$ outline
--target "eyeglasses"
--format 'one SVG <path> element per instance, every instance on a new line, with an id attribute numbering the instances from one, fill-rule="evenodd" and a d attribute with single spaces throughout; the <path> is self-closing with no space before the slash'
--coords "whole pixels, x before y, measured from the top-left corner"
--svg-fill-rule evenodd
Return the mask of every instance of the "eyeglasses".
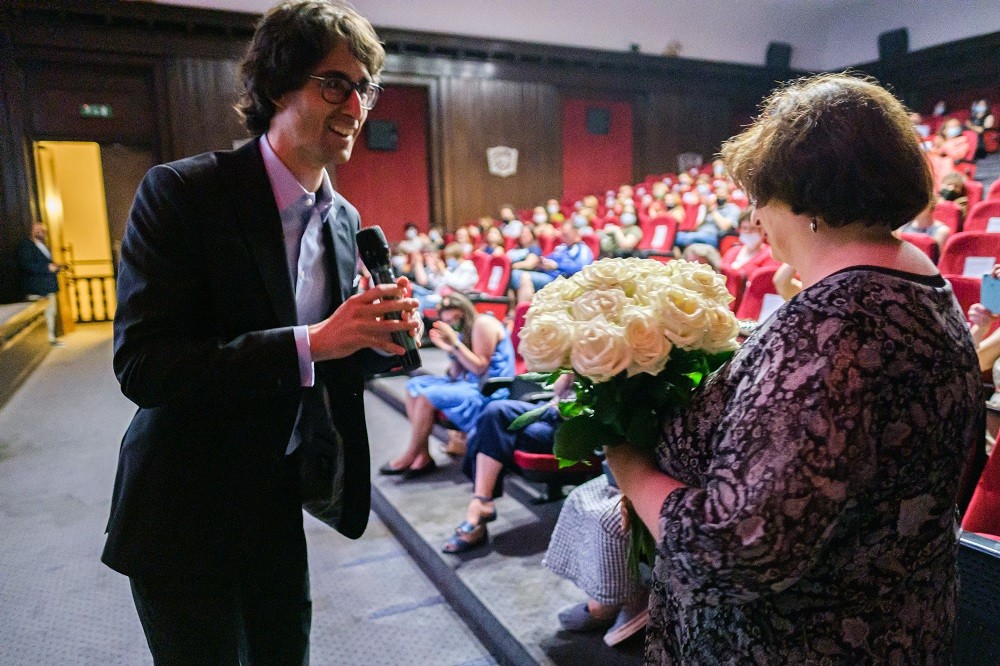
<path id="1" fill-rule="evenodd" d="M 309 75 L 310 79 L 318 80 L 323 99 L 334 106 L 345 103 L 354 91 L 358 92 L 362 108 L 369 111 L 374 107 L 382 88 L 376 84 L 364 79 L 354 84 L 347 76 L 333 75 L 325 77 L 314 75 Z"/>

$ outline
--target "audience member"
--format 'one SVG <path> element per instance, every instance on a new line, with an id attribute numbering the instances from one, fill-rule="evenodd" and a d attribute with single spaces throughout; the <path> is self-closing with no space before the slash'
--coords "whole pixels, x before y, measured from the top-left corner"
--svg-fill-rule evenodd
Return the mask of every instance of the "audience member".
<path id="1" fill-rule="evenodd" d="M 562 223 L 565 219 L 565 217 L 561 211 L 560 205 L 557 199 L 552 198 L 547 201 L 545 207 L 549 222 L 553 224 Z"/>
<path id="2" fill-rule="evenodd" d="M 675 245 L 682 250 L 692 243 L 703 243 L 719 248 L 719 238 L 732 232 L 736 226 L 740 212 L 739 207 L 729 201 L 730 190 L 728 185 L 721 185 L 715 189 L 715 193 L 708 192 L 701 195 L 702 206 L 699 210 L 699 219 L 697 228 L 693 231 L 678 231 L 675 240 Z M 699 186 L 708 185 L 704 180 Z"/>
<path id="3" fill-rule="evenodd" d="M 505 254 L 505 241 L 500 229 L 496 227 L 490 227 L 486 232 L 484 236 L 484 244 L 480 250 L 492 256 Z"/>
<path id="4" fill-rule="evenodd" d="M 569 221 L 565 221 L 561 227 L 563 243 L 557 246 L 550 255 L 542 257 L 537 270 L 518 272 L 515 282 L 518 293 L 518 302 L 529 302 L 536 291 L 560 276 L 569 277 L 594 261 L 592 250 L 582 241 L 578 229 Z"/>
<path id="5" fill-rule="evenodd" d="M 507 238 L 517 238 L 523 227 L 523 223 L 516 215 L 512 206 L 508 205 L 504 205 L 500 210 L 501 230 L 503 236 Z"/>
<path id="6" fill-rule="evenodd" d="M 962 123 L 954 117 L 944 122 L 934 140 L 931 150 L 927 153 L 932 169 L 935 181 L 939 189 L 943 179 L 946 175 L 955 171 L 955 164 L 965 158 L 970 148 L 967 137 L 963 134 Z"/>
<path id="7" fill-rule="evenodd" d="M 643 232 L 638 223 L 638 218 L 633 208 L 624 209 L 619 218 L 620 225 L 608 224 L 601 230 L 600 247 L 603 256 L 616 257 L 627 257 L 635 255 L 635 251 L 643 236 Z"/>
<path id="8" fill-rule="evenodd" d="M 975 155 L 976 159 L 982 158 L 987 154 L 985 142 L 985 131 L 995 129 L 996 122 L 987 99 L 981 99 L 972 103 L 970 116 L 966 123 L 965 127 L 977 133 L 977 143 Z"/>
<path id="9" fill-rule="evenodd" d="M 953 202 L 959 208 L 963 221 L 968 211 L 968 195 L 963 174 L 954 171 L 943 176 L 940 184 L 939 195 L 941 199 Z"/>
<path id="10" fill-rule="evenodd" d="M 470 228 L 465 226 L 460 226 L 455 231 L 454 238 L 454 242 L 458 244 L 461 250 L 462 255 L 467 258 L 470 257 L 474 250 L 473 237 Z"/>
<path id="11" fill-rule="evenodd" d="M 635 578 L 628 573 L 629 526 L 621 492 L 609 482 L 610 473 L 600 476 L 574 489 L 566 499 L 553 532 L 543 564 L 559 576 L 571 582 L 588 595 L 588 601 L 570 606 L 559 612 L 559 621 L 565 630 L 581 632 L 606 631 L 604 639 L 608 645 L 615 645 L 643 629 L 648 621 L 648 590 Z"/>
<path id="12" fill-rule="evenodd" d="M 572 385 L 572 377 L 565 375 L 558 380 L 553 388 L 555 393 L 541 419 L 522 429 L 511 432 L 509 427 L 517 417 L 540 406 L 534 403 L 518 400 L 496 400 L 486 405 L 468 440 L 467 450 L 463 460 L 463 471 L 473 483 L 473 496 L 467 508 L 465 519 L 441 549 L 446 553 L 458 553 L 470 550 L 486 543 L 487 539 L 486 523 L 493 521 L 497 516 L 494 499 L 502 495 L 504 469 L 513 462 L 514 451 L 518 450 L 536 453 L 552 453 L 555 429 L 561 421 L 557 407 L 558 401 L 568 395 Z"/>
<path id="13" fill-rule="evenodd" d="M 686 248 L 681 255 L 681 258 L 689 262 L 705 264 L 709 266 L 715 271 L 719 270 L 721 262 L 721 256 L 716 247 L 703 243 L 693 243 Z"/>
<path id="14" fill-rule="evenodd" d="M 400 456 L 382 466 L 379 471 L 384 475 L 401 475 L 411 478 L 422 476 L 434 470 L 436 465 L 429 452 L 429 440 L 437 410 L 441 411 L 461 431 L 472 434 L 477 420 L 488 402 L 507 397 L 506 388 L 484 397 L 479 388 L 483 380 L 495 377 L 513 377 L 515 372 L 514 350 L 507 329 L 491 314 L 477 314 L 472 303 L 464 295 L 453 293 L 443 297 L 438 308 L 439 319 L 428 332 L 432 343 L 447 353 L 452 361 L 445 377 L 426 375 L 412 378 L 407 383 L 406 411 L 411 425 L 411 434 L 408 447 Z"/>
<path id="15" fill-rule="evenodd" d="M 927 208 L 920 212 L 914 220 L 901 227 L 898 231 L 902 233 L 924 234 L 932 237 L 938 245 L 939 250 L 943 249 L 945 242 L 952 231 L 947 225 L 933 218 L 933 213 L 935 205 L 933 197 L 931 203 Z"/>
<path id="16" fill-rule="evenodd" d="M 418 226 L 413 221 L 407 221 L 404 226 L 404 239 L 398 244 L 397 249 L 402 254 L 409 255 L 429 251 L 430 242 L 427 236 L 420 234 Z"/>
<path id="17" fill-rule="evenodd" d="M 1000 320 L 1000 312 L 992 312 L 980 303 L 976 303 L 970 307 L 968 314 L 972 326 L 970 332 L 977 351 L 980 368 L 983 373 L 993 369 L 994 377 L 1000 376 L 1000 328 L 990 331 Z M 993 267 L 992 276 L 1000 279 L 1000 263 Z M 996 388 L 1000 392 L 1000 385 Z"/>
<path id="18" fill-rule="evenodd" d="M 759 229 L 752 222 L 752 210 L 748 209 L 741 212 L 739 219 L 739 243 L 730 248 L 722 258 L 718 269 L 726 278 L 728 291 L 736 298 L 740 297 L 748 277 L 757 269 L 774 261 L 771 255 L 770 247 L 765 243 Z M 732 304 L 735 308 L 736 301 Z"/>
<path id="19" fill-rule="evenodd" d="M 460 244 L 456 242 L 447 246 L 444 251 L 444 266 L 434 254 L 422 255 L 418 253 L 413 255 L 415 282 L 411 285 L 414 297 L 419 301 L 421 311 L 436 307 L 445 294 L 453 291 L 462 292 L 472 289 L 478 282 L 479 276 L 475 265 L 464 252 Z"/>
<path id="20" fill-rule="evenodd" d="M 537 206 L 533 209 L 532 222 L 537 237 L 555 235 L 556 232 L 555 227 L 550 221 L 549 214 L 544 206 Z"/>
<path id="21" fill-rule="evenodd" d="M 18 267 L 21 275 L 22 287 L 29 299 L 43 300 L 47 301 L 45 312 L 49 341 L 52 346 L 64 346 L 56 334 L 57 329 L 56 324 L 57 306 L 56 295 L 59 288 L 57 275 L 64 267 L 54 263 L 51 252 L 46 244 L 47 230 L 41 222 L 36 221 L 32 224 L 30 237 L 22 240 L 18 248 Z"/>

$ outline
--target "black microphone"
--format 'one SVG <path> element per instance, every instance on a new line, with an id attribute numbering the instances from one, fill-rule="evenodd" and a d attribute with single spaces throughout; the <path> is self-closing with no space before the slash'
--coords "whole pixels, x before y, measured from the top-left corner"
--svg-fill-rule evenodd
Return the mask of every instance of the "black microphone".
<path id="1" fill-rule="evenodd" d="M 395 284 L 396 278 L 390 261 L 389 246 L 379 225 L 359 230 L 356 236 L 358 249 L 361 259 L 371 274 L 373 281 L 375 285 L 388 284 Z M 399 357 L 403 371 L 407 373 L 422 366 L 415 339 L 407 331 L 398 331 L 391 334 L 394 342 L 405 349 L 404 354 Z M 398 311 L 385 314 L 384 319 L 401 320 L 401 315 Z"/>

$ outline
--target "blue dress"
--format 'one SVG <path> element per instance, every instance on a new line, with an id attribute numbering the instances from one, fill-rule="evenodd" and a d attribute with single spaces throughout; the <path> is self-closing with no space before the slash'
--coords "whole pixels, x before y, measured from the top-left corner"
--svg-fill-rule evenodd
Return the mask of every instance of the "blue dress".
<path id="1" fill-rule="evenodd" d="M 454 379 L 438 376 L 420 376 L 410 379 L 407 384 L 407 392 L 411 397 L 424 396 L 453 423 L 464 432 L 471 433 L 485 405 L 492 400 L 507 398 L 510 392 L 506 389 L 498 390 L 488 397 L 482 395 L 479 384 L 485 379 L 499 377 L 513 377 L 515 373 L 515 359 L 514 350 L 509 334 L 505 331 L 503 338 L 499 341 L 490 360 L 489 366 L 485 374 L 481 377 L 471 372 L 465 372 L 461 377 Z"/>

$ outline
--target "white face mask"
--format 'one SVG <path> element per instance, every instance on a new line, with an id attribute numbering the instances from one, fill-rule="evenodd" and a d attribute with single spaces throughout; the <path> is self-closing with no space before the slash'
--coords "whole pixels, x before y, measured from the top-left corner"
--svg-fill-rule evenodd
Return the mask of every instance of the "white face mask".
<path id="1" fill-rule="evenodd" d="M 446 261 L 446 266 L 448 270 L 455 270 L 459 263 L 457 259 L 452 258 L 448 258 Z"/>
<path id="2" fill-rule="evenodd" d="M 547 218 L 544 214 L 539 213 L 533 215 L 533 222 L 537 224 L 541 224 L 545 222 Z"/>
<path id="3" fill-rule="evenodd" d="M 722 164 L 713 166 L 713 174 L 717 177 L 721 177 L 725 172 L 725 168 Z"/>
<path id="4" fill-rule="evenodd" d="M 978 103 L 972 106 L 972 112 L 977 115 L 985 113 L 987 109 L 987 105 Z"/>
<path id="5" fill-rule="evenodd" d="M 580 228 L 586 227 L 588 223 L 587 219 L 582 215 L 573 215 L 573 223 L 575 227 Z"/>
<path id="6" fill-rule="evenodd" d="M 749 233 L 740 233 L 739 238 L 740 242 L 745 246 L 753 246 L 758 244 L 761 240 L 761 235 L 758 233 L 753 232 Z"/>
<path id="7" fill-rule="evenodd" d="M 945 133 L 948 138 L 954 138 L 960 135 L 962 131 L 961 127 L 953 126 L 946 129 Z"/>
<path id="8" fill-rule="evenodd" d="M 702 183 L 696 187 L 697 192 L 703 195 L 707 195 L 711 193 L 711 188 L 708 184 Z"/>
<path id="9" fill-rule="evenodd" d="M 418 234 L 417 230 L 412 228 L 409 228 L 405 233 L 407 239 L 412 239 L 410 240 L 417 238 Z"/>
<path id="10" fill-rule="evenodd" d="M 436 243 L 442 240 L 440 233 L 436 230 L 432 229 L 429 233 L 429 237 L 432 241 Z"/>
<path id="11" fill-rule="evenodd" d="M 550 214 L 554 214 L 559 211 L 559 207 L 556 205 L 549 205 L 545 208 L 549 213 Z"/>
<path id="12" fill-rule="evenodd" d="M 621 223 L 624 225 L 630 225 L 635 224 L 637 220 L 635 214 L 629 213 L 623 213 L 620 218 Z"/>

